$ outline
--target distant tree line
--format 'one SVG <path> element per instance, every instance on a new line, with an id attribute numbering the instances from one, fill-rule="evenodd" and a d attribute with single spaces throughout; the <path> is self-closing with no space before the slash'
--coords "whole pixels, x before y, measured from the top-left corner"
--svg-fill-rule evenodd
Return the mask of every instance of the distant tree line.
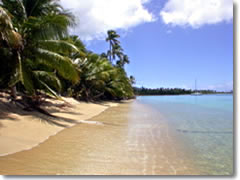
<path id="1" fill-rule="evenodd" d="M 148 88 L 143 88 L 145 87 L 140 88 L 134 87 L 134 91 L 135 95 L 177 95 L 190 94 L 194 92 L 192 90 L 188 90 L 179 88 L 158 88 L 154 89 Z"/>
<path id="2" fill-rule="evenodd" d="M 139 88 L 138 87 L 134 87 L 134 91 L 135 95 L 183 95 L 192 94 L 197 92 L 203 94 L 228 94 L 233 92 L 218 92 L 214 90 L 196 90 L 176 88 L 147 88 L 143 87 Z"/>

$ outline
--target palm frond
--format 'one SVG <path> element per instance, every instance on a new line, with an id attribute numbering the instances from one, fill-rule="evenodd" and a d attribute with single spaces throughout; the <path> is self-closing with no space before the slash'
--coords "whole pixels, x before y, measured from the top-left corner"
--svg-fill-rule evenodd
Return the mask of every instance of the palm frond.
<path id="1" fill-rule="evenodd" d="M 79 52 L 79 49 L 74 45 L 66 41 L 62 40 L 41 40 L 37 42 L 39 43 L 38 44 L 40 48 L 46 49 L 56 52 L 60 52 L 65 54 L 66 53 L 70 53 L 75 52 L 75 53 Z"/>
<path id="2" fill-rule="evenodd" d="M 62 38 L 67 36 L 68 34 L 68 28 L 71 24 L 71 21 L 64 15 L 51 14 L 41 17 L 29 17 L 27 21 L 22 25 L 25 30 L 25 34 L 26 34 L 32 38 L 32 39 L 41 40 L 58 39 L 62 39 Z"/>
<path id="3" fill-rule="evenodd" d="M 39 82 L 45 87 L 45 92 L 51 96 L 55 97 L 60 100 L 64 100 L 60 97 L 62 96 L 60 96 L 53 90 L 44 82 L 40 80 Z"/>
<path id="4" fill-rule="evenodd" d="M 62 77 L 73 82 L 73 83 L 77 83 L 79 80 L 78 71 L 77 73 L 76 67 L 68 57 L 66 57 L 62 56 L 57 53 L 52 52 L 47 50 L 38 48 L 35 53 L 36 53 L 36 55 L 39 59 L 40 62 L 49 66 L 56 70 Z"/>
<path id="5" fill-rule="evenodd" d="M 54 88 L 58 91 L 59 91 L 59 93 L 62 88 L 61 82 L 60 81 L 56 75 L 56 74 L 52 72 L 42 71 L 33 71 L 33 72 L 36 77 L 36 79 L 41 80 L 43 83 L 44 81 L 46 85 L 47 83 L 49 87 L 53 87 Z"/>

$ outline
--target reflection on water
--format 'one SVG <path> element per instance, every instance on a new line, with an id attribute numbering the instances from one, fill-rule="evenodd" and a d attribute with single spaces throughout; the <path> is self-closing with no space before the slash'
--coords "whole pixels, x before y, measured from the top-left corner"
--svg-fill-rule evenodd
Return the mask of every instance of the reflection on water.
<path id="1" fill-rule="evenodd" d="M 127 104 L 122 104 L 118 107 L 111 108 L 91 120 L 96 121 L 101 121 L 105 125 L 97 125 L 81 124 L 63 131 L 32 150 L 21 152 L 0 158 L 0 174 L 23 175 L 30 175 L 28 174 L 41 175 L 61 174 L 68 175 L 215 175 L 232 174 L 232 163 L 233 159 L 232 146 L 232 109 L 228 107 L 229 101 L 224 97 L 223 104 L 218 104 L 221 100 L 211 97 L 201 97 L 204 99 L 198 99 L 184 96 L 180 97 L 141 97 L 134 102 Z"/>
<path id="2" fill-rule="evenodd" d="M 152 174 L 173 175 L 194 174 L 198 174 L 191 161 L 188 155 L 189 153 L 187 149 L 178 142 L 167 122 L 161 114 L 147 106 L 143 106 L 136 103 L 132 105 L 133 110 L 129 113 L 128 134 L 128 146 L 129 152 L 133 152 L 130 157 L 130 160 L 134 160 L 141 163 L 143 174 L 147 175 Z"/>

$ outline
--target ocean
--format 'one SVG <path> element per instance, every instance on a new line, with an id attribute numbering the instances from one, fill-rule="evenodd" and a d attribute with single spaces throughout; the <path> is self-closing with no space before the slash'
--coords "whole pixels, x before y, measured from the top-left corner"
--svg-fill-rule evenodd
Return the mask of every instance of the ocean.
<path id="1" fill-rule="evenodd" d="M 179 141 L 184 143 L 184 146 L 188 148 L 191 153 L 189 153 L 190 158 L 192 159 L 195 166 L 201 174 L 208 175 L 229 175 L 233 174 L 233 122 L 233 95 L 217 94 L 215 95 L 208 95 L 194 96 L 190 95 L 174 96 L 141 96 L 137 98 L 137 102 L 143 104 L 147 105 L 156 110 L 164 116 L 164 118 L 172 129 Z"/>

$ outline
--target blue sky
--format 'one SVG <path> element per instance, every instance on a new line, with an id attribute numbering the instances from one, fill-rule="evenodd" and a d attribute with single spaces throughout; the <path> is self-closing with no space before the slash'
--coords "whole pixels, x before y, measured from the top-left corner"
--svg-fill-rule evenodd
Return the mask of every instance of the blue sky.
<path id="1" fill-rule="evenodd" d="M 228 0 L 211 0 L 210 5 L 208 0 L 197 0 L 193 1 L 187 0 L 134 0 L 135 4 L 131 4 L 132 9 L 124 9 L 128 0 L 123 3 L 122 10 L 114 20 L 106 18 L 110 15 L 102 16 L 101 22 L 98 17 L 91 14 L 86 18 L 91 19 L 91 25 L 92 29 L 91 34 L 86 34 L 84 41 L 89 49 L 98 53 L 106 52 L 109 46 L 104 39 L 106 35 L 104 32 L 107 28 L 114 29 L 121 35 L 121 44 L 125 52 L 129 56 L 131 63 L 125 67 L 128 75 L 133 75 L 137 80 L 136 86 L 142 86 L 151 88 L 164 87 L 194 88 L 195 78 L 198 82 L 198 89 L 231 90 L 233 85 L 233 35 L 232 12 L 232 2 Z M 80 28 L 74 32 L 80 35 L 86 32 Z M 99 26 L 98 32 L 95 32 L 96 27 L 92 26 L 94 23 Z M 96 5 L 93 12 L 97 12 L 98 6 Z M 119 15 L 119 23 L 122 27 L 117 25 Z M 91 3 L 95 5 L 95 0 Z M 118 7 L 122 6 L 119 3 Z"/>

